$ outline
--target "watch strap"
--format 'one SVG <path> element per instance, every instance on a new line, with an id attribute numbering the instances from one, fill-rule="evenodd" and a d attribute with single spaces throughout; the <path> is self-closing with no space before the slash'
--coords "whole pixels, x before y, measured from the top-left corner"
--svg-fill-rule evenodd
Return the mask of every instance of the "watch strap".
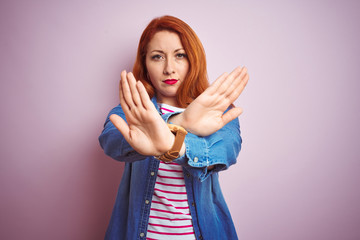
<path id="1" fill-rule="evenodd" d="M 157 159 L 158 159 L 165 162 L 170 162 L 175 159 L 179 157 L 179 153 L 183 144 L 186 134 L 187 136 L 187 131 L 183 128 L 180 126 L 172 124 L 167 124 L 171 132 L 175 135 L 175 139 L 173 145 L 170 150 L 165 153 L 164 154 L 157 157 Z"/>

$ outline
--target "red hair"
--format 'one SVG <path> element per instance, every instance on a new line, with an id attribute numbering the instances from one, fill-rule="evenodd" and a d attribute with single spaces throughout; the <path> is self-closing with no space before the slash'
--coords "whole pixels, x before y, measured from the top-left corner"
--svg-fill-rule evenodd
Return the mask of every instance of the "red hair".
<path id="1" fill-rule="evenodd" d="M 139 42 L 137 54 L 133 69 L 133 73 L 136 79 L 140 80 L 142 82 L 151 98 L 155 95 L 156 91 L 148 76 L 145 62 L 148 44 L 156 33 L 164 30 L 176 33 L 178 34 L 187 56 L 189 63 L 189 71 L 184 82 L 180 86 L 177 92 L 176 99 L 180 107 L 185 107 L 189 104 L 204 91 L 209 85 L 206 67 L 206 58 L 204 49 L 199 39 L 191 27 L 181 20 L 172 16 L 164 16 L 153 19 L 145 29 L 143 32 Z"/>

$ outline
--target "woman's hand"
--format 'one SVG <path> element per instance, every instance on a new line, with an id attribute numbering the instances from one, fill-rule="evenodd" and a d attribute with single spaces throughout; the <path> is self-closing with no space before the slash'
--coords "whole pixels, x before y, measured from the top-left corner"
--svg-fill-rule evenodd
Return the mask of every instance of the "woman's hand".
<path id="1" fill-rule="evenodd" d="M 126 140 L 134 149 L 134 150 L 143 155 L 147 155 L 158 156 L 168 151 L 172 146 L 175 138 L 159 114 L 149 97 L 143 84 L 135 79 L 132 73 L 127 74 L 125 70 L 121 74 L 121 80 L 119 86 L 120 103 L 125 114 L 127 123 L 119 116 L 114 114 L 109 117 L 111 121 L 122 134 Z"/>
<path id="2" fill-rule="evenodd" d="M 241 94 L 247 83 L 249 78 L 246 67 L 237 67 L 234 71 L 229 74 L 225 73 L 223 74 L 188 106 L 184 112 L 175 116 L 170 118 L 170 121 L 175 124 L 180 125 L 190 132 L 198 136 L 208 136 L 220 129 L 229 122 L 238 117 L 242 113 L 242 109 L 238 107 L 235 107 L 231 109 L 224 114 L 226 110 L 239 96 Z"/>

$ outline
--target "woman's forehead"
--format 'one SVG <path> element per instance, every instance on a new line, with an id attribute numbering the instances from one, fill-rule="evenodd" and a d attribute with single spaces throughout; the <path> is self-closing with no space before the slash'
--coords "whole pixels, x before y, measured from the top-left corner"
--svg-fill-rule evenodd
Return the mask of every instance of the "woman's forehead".
<path id="1" fill-rule="evenodd" d="M 148 45 L 148 51 L 154 51 L 158 50 L 163 51 L 175 51 L 183 48 L 180 38 L 177 33 L 172 32 L 163 30 L 165 31 L 160 31 L 154 34 Z"/>

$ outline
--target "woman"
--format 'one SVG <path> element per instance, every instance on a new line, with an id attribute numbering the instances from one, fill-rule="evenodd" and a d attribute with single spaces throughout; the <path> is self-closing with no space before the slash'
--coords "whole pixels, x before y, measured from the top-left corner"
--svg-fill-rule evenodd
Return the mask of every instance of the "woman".
<path id="1" fill-rule="evenodd" d="M 221 75 L 212 85 L 208 86 L 205 55 L 202 45 L 195 33 L 188 25 L 179 19 L 169 16 L 153 19 L 143 32 L 140 40 L 136 59 L 132 73 L 122 72 L 120 84 L 120 104 L 111 111 L 105 123 L 104 129 L 99 138 L 100 143 L 106 154 L 117 160 L 125 162 L 125 168 L 110 223 L 105 238 L 112 239 L 237 239 L 236 232 L 229 212 L 219 186 L 218 172 L 226 169 L 235 162 L 241 147 L 241 141 L 238 117 L 243 110 L 232 105 L 244 88 L 249 78 L 246 69 L 238 67 L 231 73 Z"/>

